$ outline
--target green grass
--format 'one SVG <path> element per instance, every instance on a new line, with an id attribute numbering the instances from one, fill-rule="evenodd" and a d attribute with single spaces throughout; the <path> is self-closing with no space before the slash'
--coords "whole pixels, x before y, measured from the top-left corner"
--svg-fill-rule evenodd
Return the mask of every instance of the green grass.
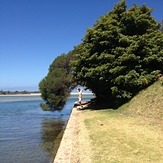
<path id="1" fill-rule="evenodd" d="M 142 91 L 129 102 L 120 108 L 119 109 L 124 111 L 125 114 L 136 117 L 140 117 L 150 122 L 150 123 L 154 123 L 158 125 L 161 124 L 162 124 L 163 120 L 163 76 L 160 80 L 156 82 L 152 85 L 146 89 Z"/>
<path id="2" fill-rule="evenodd" d="M 93 153 L 92 160 L 93 163 L 162 163 L 163 161 L 163 112 L 163 87 L 162 83 L 163 81 L 163 77 L 160 80 L 145 90 L 141 92 L 128 103 L 123 106 L 117 110 L 109 110 L 82 111 L 85 118 L 85 124 L 88 130 L 91 143 L 92 153 Z"/>

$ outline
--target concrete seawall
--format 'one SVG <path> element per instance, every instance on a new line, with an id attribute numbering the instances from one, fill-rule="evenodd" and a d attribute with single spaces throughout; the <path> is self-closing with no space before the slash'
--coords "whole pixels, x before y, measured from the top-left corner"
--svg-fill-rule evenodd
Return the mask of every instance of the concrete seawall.
<path id="1" fill-rule="evenodd" d="M 75 103 L 68 121 L 67 125 L 63 134 L 63 136 L 61 140 L 60 145 L 57 152 L 53 163 L 66 163 L 75 162 L 79 162 L 80 159 L 78 157 L 80 152 L 74 155 L 74 151 L 77 151 L 76 147 L 77 149 L 76 143 L 80 144 L 78 134 L 81 127 L 80 125 L 79 127 L 79 118 L 81 115 L 81 111 L 85 109 L 88 109 L 88 107 L 90 103 L 90 101 L 82 101 L 82 106 L 81 106 L 77 103 Z M 87 163 L 89 163 L 88 158 L 89 157 L 86 157 L 87 161 Z M 86 137 L 85 133 L 84 135 L 84 139 Z M 81 158 L 82 160 L 84 159 L 82 158 Z M 81 118 L 80 121 L 81 123 Z M 85 158 L 85 153 L 84 156 Z"/>
<path id="2" fill-rule="evenodd" d="M 73 108 L 65 130 L 59 147 L 53 163 L 70 163 L 72 152 L 73 143 L 75 128 L 78 115 L 80 111 L 77 111 L 76 108 Z"/>

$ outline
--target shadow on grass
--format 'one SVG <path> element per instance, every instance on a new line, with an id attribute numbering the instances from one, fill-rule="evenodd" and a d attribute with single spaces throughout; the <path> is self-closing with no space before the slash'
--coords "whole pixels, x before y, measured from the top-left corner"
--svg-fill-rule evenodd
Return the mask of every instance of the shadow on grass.
<path id="1" fill-rule="evenodd" d="M 121 106 L 124 104 L 118 105 L 116 103 L 116 105 L 112 102 L 101 100 L 103 101 L 100 101 L 95 98 L 93 99 L 92 99 L 89 101 L 82 101 L 82 102 L 80 105 L 77 101 L 74 105 L 74 108 L 77 108 L 79 110 L 108 110 L 108 109 L 112 110 L 116 110 Z"/>

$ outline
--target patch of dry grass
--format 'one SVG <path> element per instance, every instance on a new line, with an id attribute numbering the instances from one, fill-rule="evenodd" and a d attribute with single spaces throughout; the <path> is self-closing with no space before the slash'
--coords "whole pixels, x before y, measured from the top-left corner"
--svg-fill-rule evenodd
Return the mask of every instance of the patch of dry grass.
<path id="1" fill-rule="evenodd" d="M 125 114 L 132 116 L 139 117 L 137 116 L 142 117 L 142 118 L 150 123 L 157 124 L 155 125 L 160 125 L 160 128 L 163 121 L 163 77 L 158 80 L 160 81 L 155 82 L 153 85 L 142 91 L 136 96 L 128 103 L 120 108 L 120 109 L 122 108 L 123 109 Z"/>
<path id="2" fill-rule="evenodd" d="M 80 123 L 84 123 L 87 128 L 82 128 L 82 137 L 84 137 L 84 132 L 89 133 L 89 137 L 84 140 L 85 145 L 88 141 L 91 147 L 91 159 L 93 163 L 156 163 L 162 163 L 163 161 L 163 104 L 163 77 L 160 80 L 150 87 L 145 90 L 141 92 L 128 103 L 124 105 L 118 110 L 100 110 L 92 111 L 86 110 L 81 112 L 82 116 L 83 116 L 82 120 L 79 118 Z"/>
<path id="3" fill-rule="evenodd" d="M 95 163 L 119 163 L 117 162 L 124 163 L 135 163 L 139 162 L 144 163 L 163 163 L 163 157 L 162 153 L 163 149 L 163 132 L 155 127 L 146 124 L 143 120 L 137 119 L 134 117 L 124 116 L 124 115 L 107 111 L 84 111 L 85 120 L 85 124 L 89 133 L 89 137 L 91 140 L 92 154 L 93 152 L 92 162 Z"/>

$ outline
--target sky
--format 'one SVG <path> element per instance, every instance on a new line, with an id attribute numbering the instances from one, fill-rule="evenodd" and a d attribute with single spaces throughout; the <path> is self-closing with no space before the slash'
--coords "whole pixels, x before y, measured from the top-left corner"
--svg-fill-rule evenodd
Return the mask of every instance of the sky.
<path id="1" fill-rule="evenodd" d="M 66 54 L 70 51 L 77 45 L 81 43 L 82 39 L 86 33 L 87 29 L 92 27 L 100 17 L 112 10 L 116 2 L 120 0 L 0 0 L 0 90 L 9 91 L 39 91 L 38 83 L 48 74 L 49 65 L 50 66 L 56 57 L 64 53 Z M 129 9 L 135 3 L 139 5 L 145 4 L 149 7 L 154 9 L 152 15 L 157 21 L 161 21 L 163 18 L 163 10 L 162 12 L 163 1 L 157 0 L 126 0 Z"/>

